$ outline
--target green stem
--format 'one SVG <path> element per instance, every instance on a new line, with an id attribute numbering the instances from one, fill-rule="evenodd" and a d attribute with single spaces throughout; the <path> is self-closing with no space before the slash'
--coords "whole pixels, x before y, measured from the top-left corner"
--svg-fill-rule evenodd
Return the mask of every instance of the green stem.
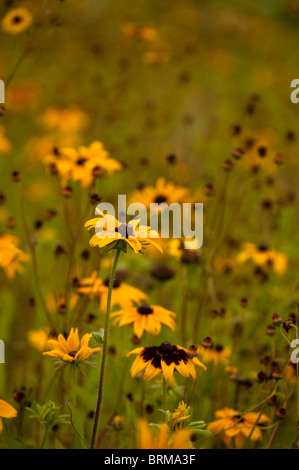
<path id="1" fill-rule="evenodd" d="M 49 427 L 48 425 L 45 430 L 45 431 L 41 445 L 41 447 L 39 448 L 43 449 L 45 444 L 48 433 Z"/>
<path id="2" fill-rule="evenodd" d="M 166 412 L 167 408 L 167 383 L 165 379 L 163 377 L 163 408 Z"/>
<path id="3" fill-rule="evenodd" d="M 106 312 L 105 321 L 104 337 L 101 370 L 99 384 L 98 396 L 95 415 L 92 436 L 91 445 L 91 449 L 94 449 L 96 440 L 98 424 L 101 410 L 103 392 L 104 378 L 106 359 L 108 340 L 108 333 L 110 316 L 112 291 L 114 278 L 119 257 L 122 248 L 117 248 L 114 260 L 111 274 L 109 282 L 109 286 L 108 291 Z"/>

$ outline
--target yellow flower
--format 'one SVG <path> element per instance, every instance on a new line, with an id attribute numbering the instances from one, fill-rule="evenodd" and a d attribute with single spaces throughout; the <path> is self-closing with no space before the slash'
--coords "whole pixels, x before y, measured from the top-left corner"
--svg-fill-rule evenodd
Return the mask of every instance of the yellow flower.
<path id="1" fill-rule="evenodd" d="M 0 399 L 0 434 L 1 434 L 3 427 L 1 418 L 15 418 L 17 415 L 17 410 L 5 401 Z"/>
<path id="2" fill-rule="evenodd" d="M 173 385 L 173 375 L 175 370 L 179 372 L 185 378 L 191 377 L 195 380 L 196 377 L 195 364 L 206 370 L 206 366 L 195 357 L 190 357 L 190 351 L 177 345 L 172 345 L 168 342 L 163 342 L 160 346 L 144 347 L 137 348 L 127 354 L 127 356 L 134 354 L 138 355 L 133 363 L 130 371 L 133 378 L 145 369 L 144 380 L 149 381 L 158 375 L 162 372 L 165 380 L 169 385 Z"/>
<path id="3" fill-rule="evenodd" d="M 76 150 L 72 148 L 54 148 L 51 154 L 49 154 L 44 158 L 44 162 L 52 169 L 54 166 L 60 177 L 62 186 L 65 186 L 70 179 L 76 182 L 80 182 L 82 188 L 86 188 L 92 185 L 95 179 L 95 177 L 105 172 L 110 175 L 122 169 L 122 165 L 117 161 L 109 157 L 102 143 L 95 141 L 88 147 L 81 146 Z"/>
<path id="4" fill-rule="evenodd" d="M 292 384 L 296 384 L 297 382 L 297 364 L 290 361 L 286 366 L 285 369 L 285 377 L 288 382 Z"/>
<path id="5" fill-rule="evenodd" d="M 2 20 L 2 24 L 3 30 L 11 34 L 16 35 L 22 32 L 28 28 L 32 23 L 33 19 L 31 13 L 27 9 L 23 8 L 17 8 L 8 12 Z"/>
<path id="6" fill-rule="evenodd" d="M 202 346 L 197 346 L 196 353 L 196 354 L 202 356 L 205 362 L 211 362 L 217 365 L 221 363 L 227 364 L 229 359 L 230 358 L 232 353 L 230 347 L 224 347 L 220 345 L 213 345 L 209 348 L 205 348 Z"/>
<path id="7" fill-rule="evenodd" d="M 0 152 L 1 154 L 5 154 L 9 153 L 12 149 L 12 145 L 5 135 L 5 130 L 3 126 L 0 126 Z"/>
<path id="8" fill-rule="evenodd" d="M 61 132 L 65 134 L 75 133 L 86 127 L 90 123 L 87 114 L 83 110 L 76 106 L 72 106 L 74 107 L 67 108 L 51 107 L 46 110 L 42 117 L 42 123 L 47 129 Z"/>
<path id="9" fill-rule="evenodd" d="M 159 50 L 153 50 L 155 51 L 151 51 L 144 54 L 143 58 L 145 63 L 150 65 L 154 64 L 158 64 L 167 62 L 169 60 L 169 56 L 165 51 Z"/>
<path id="10" fill-rule="evenodd" d="M 284 274 L 287 268 L 287 258 L 285 254 L 270 248 L 266 245 L 262 245 L 258 246 L 252 243 L 244 243 L 242 247 L 242 251 L 238 255 L 236 260 L 238 264 L 242 264 L 251 259 L 256 265 L 266 268 L 271 267 L 276 274 L 280 275 Z"/>
<path id="11" fill-rule="evenodd" d="M 179 403 L 178 409 L 177 407 L 175 411 L 172 415 L 171 418 L 171 424 L 173 428 L 182 428 L 183 426 L 183 422 L 189 418 L 190 418 L 190 408 L 185 404 L 183 400 Z"/>
<path id="12" fill-rule="evenodd" d="M 89 244 L 93 247 L 97 246 L 101 248 L 118 241 L 122 241 L 131 247 L 135 253 L 140 253 L 147 245 L 152 245 L 160 251 L 162 252 L 161 247 L 152 238 L 160 238 L 157 232 L 148 226 L 139 226 L 140 219 L 133 219 L 127 223 L 121 223 L 113 216 L 109 214 L 105 214 L 97 209 L 101 217 L 93 218 L 85 223 L 85 227 L 89 230 L 95 227 L 96 233 L 90 240 Z"/>
<path id="13" fill-rule="evenodd" d="M 177 186 L 174 183 L 166 181 L 164 178 L 159 178 L 157 181 L 155 186 L 148 186 L 140 190 L 134 191 L 131 198 L 131 202 L 138 202 L 143 204 L 149 209 L 151 203 L 159 203 L 157 204 L 166 203 L 169 205 L 176 202 L 180 203 L 187 202 L 191 202 L 190 194 L 188 189 L 183 187 Z"/>
<path id="14" fill-rule="evenodd" d="M 29 260 L 29 256 L 20 249 L 18 248 L 19 240 L 17 236 L 9 234 L 5 234 L 0 236 L 0 267 L 4 270 L 6 274 L 9 279 L 13 279 L 16 273 L 16 272 L 23 273 L 23 267 L 21 263 Z"/>
<path id="15" fill-rule="evenodd" d="M 132 307 L 135 303 L 139 303 L 148 299 L 148 296 L 140 290 L 134 287 L 122 282 L 115 276 L 112 289 L 111 308 L 118 306 L 125 309 Z M 89 278 L 84 278 L 79 281 L 79 286 L 76 291 L 80 294 L 87 295 L 92 298 L 95 296 L 100 296 L 100 310 L 104 313 L 106 311 L 107 299 L 109 287 L 109 277 L 104 280 L 97 277 L 97 273 L 95 270 Z"/>
<path id="16" fill-rule="evenodd" d="M 132 23 L 124 23 L 121 28 L 124 35 L 128 37 L 131 37 L 145 39 L 149 41 L 156 41 L 158 38 L 158 33 L 154 28 L 148 27 L 139 27 Z"/>
<path id="17" fill-rule="evenodd" d="M 221 433 L 220 435 L 223 441 L 229 446 L 231 439 L 234 439 L 235 445 L 238 449 L 243 448 L 246 438 L 250 436 L 250 440 L 256 441 L 262 439 L 262 434 L 260 426 L 269 422 L 269 418 L 264 414 L 259 415 L 257 412 L 250 412 L 241 414 L 239 411 L 227 408 L 223 408 L 223 409 L 216 411 L 215 415 L 218 419 L 208 425 L 207 429 L 215 433 Z M 255 427 L 258 417 L 260 417 L 258 423 Z"/>
<path id="18" fill-rule="evenodd" d="M 47 344 L 50 338 L 56 338 L 54 337 L 56 336 L 51 334 L 51 330 L 48 328 L 44 328 L 44 329 L 28 331 L 27 336 L 28 340 L 33 347 L 42 352 L 46 349 Z"/>
<path id="19" fill-rule="evenodd" d="M 142 337 L 144 331 L 148 331 L 151 335 L 157 335 L 160 333 L 162 323 L 173 330 L 175 329 L 175 322 L 173 318 L 177 315 L 175 313 L 157 305 L 142 305 L 138 307 L 132 307 L 121 310 L 111 314 L 111 317 L 117 317 L 114 321 L 115 325 L 118 321 L 119 327 L 133 323 L 134 325 L 134 333 L 138 338 Z"/>
<path id="20" fill-rule="evenodd" d="M 125 424 L 125 420 L 124 417 L 117 415 L 113 417 L 113 425 L 116 430 L 118 430 L 118 431 L 123 429 Z"/>
<path id="21" fill-rule="evenodd" d="M 78 363 L 83 361 L 89 358 L 92 354 L 101 350 L 99 347 L 95 348 L 90 348 L 88 344 L 93 334 L 86 334 L 81 338 L 81 342 L 79 341 L 78 328 L 74 329 L 72 328 L 67 339 L 60 333 L 57 340 L 52 339 L 48 341 L 48 345 L 50 346 L 51 350 L 43 353 L 43 355 L 47 355 L 61 360 L 67 362 L 74 363 Z"/>
<path id="22" fill-rule="evenodd" d="M 137 444 L 139 449 L 192 449 L 194 448 L 190 439 L 192 435 L 192 430 L 186 429 L 176 431 L 171 434 L 169 428 L 166 424 L 161 424 L 156 431 L 150 427 L 145 419 L 140 419 L 138 423 L 138 431 Z"/>

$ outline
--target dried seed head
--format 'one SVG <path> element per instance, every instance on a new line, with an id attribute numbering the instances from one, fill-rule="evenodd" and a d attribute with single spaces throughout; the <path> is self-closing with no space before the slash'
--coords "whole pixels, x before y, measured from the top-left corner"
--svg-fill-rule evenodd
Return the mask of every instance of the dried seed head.
<path id="1" fill-rule="evenodd" d="M 71 197 L 73 194 L 73 189 L 69 186 L 68 186 L 62 189 L 62 195 L 67 198 Z"/>
<path id="2" fill-rule="evenodd" d="M 281 408 L 278 409 L 276 413 L 276 416 L 280 419 L 282 420 L 285 419 L 286 413 L 286 409 L 281 407 Z"/>
<path id="3" fill-rule="evenodd" d="M 282 322 L 282 320 L 281 316 L 277 313 L 275 313 L 274 315 L 273 313 L 272 319 L 273 323 L 275 326 L 279 326 Z"/>
<path id="4" fill-rule="evenodd" d="M 169 155 L 168 155 L 166 159 L 169 164 L 171 165 L 175 165 L 177 162 L 177 158 L 175 154 L 171 154 Z"/>
<path id="5" fill-rule="evenodd" d="M 205 336 L 202 342 L 202 346 L 207 349 L 212 347 L 213 342 L 211 337 L 207 336 L 206 338 Z"/>
<path id="6" fill-rule="evenodd" d="M 12 174 L 12 178 L 14 182 L 18 182 L 21 181 L 21 175 L 19 171 L 14 171 Z"/>
<path id="7" fill-rule="evenodd" d="M 24 400 L 26 395 L 25 395 L 24 391 L 20 390 L 15 390 L 12 392 L 12 396 L 15 402 L 20 403 Z"/>

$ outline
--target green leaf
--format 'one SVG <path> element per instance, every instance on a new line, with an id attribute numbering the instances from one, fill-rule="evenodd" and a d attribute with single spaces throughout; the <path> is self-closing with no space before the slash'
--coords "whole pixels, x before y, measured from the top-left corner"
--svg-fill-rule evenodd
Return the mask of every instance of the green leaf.
<path id="1" fill-rule="evenodd" d="M 93 338 L 95 339 L 97 343 L 102 344 L 103 344 L 104 340 L 104 329 L 102 328 L 97 332 L 92 332 Z"/>
<path id="2" fill-rule="evenodd" d="M 66 404 L 70 410 L 71 418 L 71 424 L 74 430 L 73 449 L 87 449 L 88 447 L 84 437 L 84 425 L 86 417 L 84 413 L 76 406 L 72 403 L 66 399 L 65 400 Z"/>
<path id="3" fill-rule="evenodd" d="M 55 449 L 65 449 L 64 445 L 56 438 L 55 439 Z"/>

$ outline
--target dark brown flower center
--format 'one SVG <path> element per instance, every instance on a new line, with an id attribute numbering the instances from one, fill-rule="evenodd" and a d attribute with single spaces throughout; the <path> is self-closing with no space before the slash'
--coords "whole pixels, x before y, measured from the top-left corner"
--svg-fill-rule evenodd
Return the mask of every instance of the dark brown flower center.
<path id="1" fill-rule="evenodd" d="M 166 197 L 162 195 L 158 195 L 155 200 L 155 203 L 160 204 L 167 201 Z"/>
<path id="2" fill-rule="evenodd" d="M 80 157 L 76 162 L 77 165 L 82 166 L 84 165 L 87 160 L 86 158 L 82 157 Z"/>
<path id="3" fill-rule="evenodd" d="M 115 230 L 116 232 L 120 233 L 123 238 L 128 238 L 129 236 L 133 236 L 134 232 L 132 225 L 125 223 L 123 223 L 118 226 L 120 227 L 116 227 Z"/>
<path id="4" fill-rule="evenodd" d="M 173 353 L 175 346 L 172 345 L 168 342 L 164 342 L 159 346 L 158 351 L 159 353 L 163 355 L 165 354 L 169 354 Z"/>
<path id="5" fill-rule="evenodd" d="M 17 24 L 21 22 L 22 22 L 22 17 L 18 16 L 15 16 L 13 19 L 13 23 Z"/>
<path id="6" fill-rule="evenodd" d="M 238 414 L 234 416 L 233 415 L 233 420 L 238 421 L 236 422 L 241 423 L 245 421 L 244 418 L 240 417 L 242 416 Z"/>
<path id="7" fill-rule="evenodd" d="M 178 365 L 182 362 L 186 364 L 190 360 L 190 356 L 184 349 L 179 349 L 176 345 L 172 345 L 168 342 L 163 342 L 159 347 L 155 346 L 149 347 L 144 347 L 142 353 L 141 351 L 141 356 L 144 362 L 150 362 L 152 366 L 157 369 L 161 369 L 161 360 L 168 365 L 173 364 Z"/>
<path id="8" fill-rule="evenodd" d="M 78 351 L 71 351 L 73 352 L 69 352 L 68 355 L 74 358 L 76 355 Z"/>
<path id="9" fill-rule="evenodd" d="M 137 310 L 139 314 L 144 315 L 148 315 L 153 313 L 153 309 L 148 305 L 141 305 Z"/>
<path id="10" fill-rule="evenodd" d="M 261 244 L 260 246 L 259 244 L 258 250 L 262 252 L 268 251 L 269 248 L 267 244 Z"/>

